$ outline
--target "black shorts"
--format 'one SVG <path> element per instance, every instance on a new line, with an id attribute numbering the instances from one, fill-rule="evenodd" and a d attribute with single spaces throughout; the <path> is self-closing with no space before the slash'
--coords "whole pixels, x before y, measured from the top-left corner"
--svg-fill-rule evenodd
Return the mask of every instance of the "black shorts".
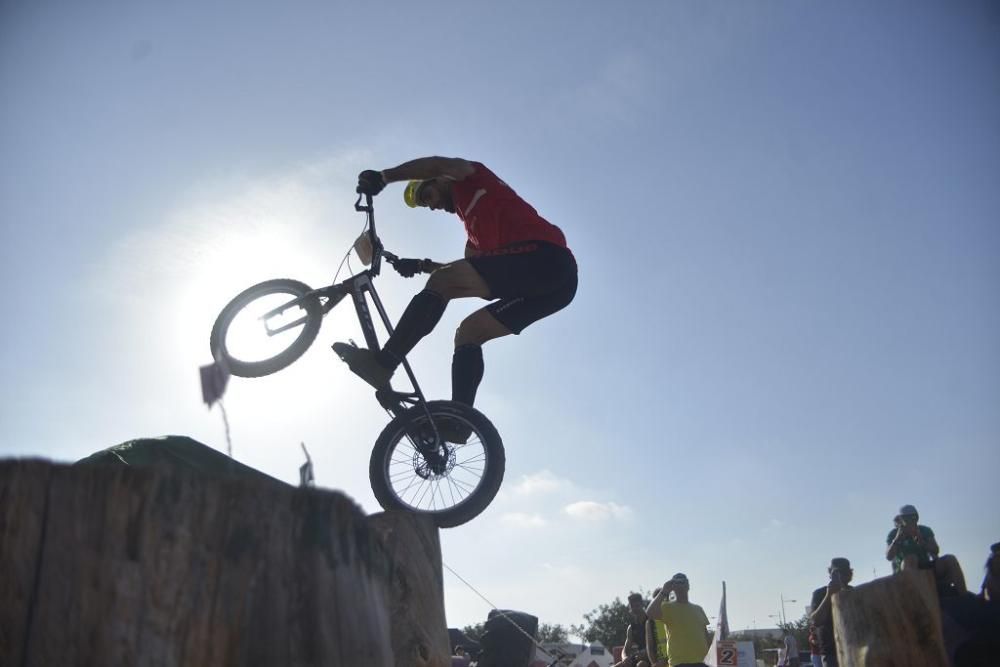
<path id="1" fill-rule="evenodd" d="M 518 334 L 530 324 L 567 306 L 574 298 L 577 287 L 577 265 L 572 253 L 566 248 L 542 241 L 524 241 L 473 257 L 467 260 L 482 277 L 489 288 L 494 301 L 486 309 L 513 333 Z"/>

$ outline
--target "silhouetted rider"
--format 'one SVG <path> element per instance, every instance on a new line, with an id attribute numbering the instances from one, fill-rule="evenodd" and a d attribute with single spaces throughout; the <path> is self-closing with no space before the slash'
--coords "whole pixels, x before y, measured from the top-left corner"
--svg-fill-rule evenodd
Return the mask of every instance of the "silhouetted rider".
<path id="1" fill-rule="evenodd" d="M 481 163 L 456 158 L 424 157 L 382 171 L 366 170 L 359 175 L 357 192 L 376 196 L 390 182 L 407 181 L 403 199 L 410 208 L 422 207 L 454 213 L 463 221 L 467 235 L 465 258 L 441 265 L 429 260 L 401 260 L 395 268 L 407 278 L 423 270 L 431 273 L 423 290 L 411 299 L 394 332 L 381 351 L 343 346 L 337 348 L 354 372 L 378 389 L 386 385 L 406 354 L 437 325 L 450 299 L 476 297 L 493 301 L 465 318 L 456 332 L 452 372 L 452 399 L 472 406 L 484 372 L 482 345 L 487 341 L 513 333 L 520 334 L 528 325 L 565 307 L 573 300 L 577 287 L 577 264 L 560 229 L 543 218 L 509 186 Z M 465 442 L 469 433 L 448 434 L 451 441 Z"/>

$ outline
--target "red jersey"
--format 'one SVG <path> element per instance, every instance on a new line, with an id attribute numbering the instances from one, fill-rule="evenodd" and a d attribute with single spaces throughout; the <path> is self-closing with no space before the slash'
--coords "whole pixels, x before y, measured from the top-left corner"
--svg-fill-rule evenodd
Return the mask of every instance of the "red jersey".
<path id="1" fill-rule="evenodd" d="M 476 171 L 465 178 L 452 184 L 452 195 L 456 213 L 464 223 L 470 245 L 479 252 L 489 252 L 514 243 L 526 241 L 543 241 L 567 248 L 565 237 L 560 229 L 543 218 L 509 186 L 481 163 L 473 162 Z"/>

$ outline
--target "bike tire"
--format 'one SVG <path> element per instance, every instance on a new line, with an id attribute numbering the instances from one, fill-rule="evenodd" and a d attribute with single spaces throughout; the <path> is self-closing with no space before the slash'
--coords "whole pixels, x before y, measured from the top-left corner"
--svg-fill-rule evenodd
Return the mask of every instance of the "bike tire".
<path id="1" fill-rule="evenodd" d="M 501 437 L 487 417 L 468 405 L 451 401 L 430 401 L 426 403 L 427 412 L 420 403 L 393 419 L 380 434 L 375 444 L 370 461 L 370 480 L 373 491 L 380 505 L 387 510 L 401 510 L 430 515 L 439 528 L 455 527 L 467 522 L 479 515 L 492 501 L 501 486 L 505 469 L 505 454 Z M 405 475 L 408 463 L 412 463 L 412 475 L 422 477 L 417 471 L 418 463 L 416 449 L 413 456 L 399 450 L 399 446 L 412 447 L 412 441 L 408 434 L 428 424 L 428 410 L 437 424 L 439 419 L 452 419 L 471 427 L 472 435 L 468 444 L 448 444 L 456 454 L 455 461 L 444 475 L 433 481 L 425 478 L 417 484 L 438 484 L 447 479 L 444 487 L 424 488 L 423 498 L 429 488 L 431 493 L 432 507 L 424 508 L 406 499 L 402 493 L 394 487 L 394 479 Z M 480 450 L 482 459 L 482 473 L 475 485 L 459 502 L 449 506 L 433 507 L 435 496 L 439 495 L 443 502 L 447 501 L 446 495 L 454 501 L 456 489 L 461 493 L 467 482 L 459 480 L 459 476 L 467 477 L 472 467 L 469 463 L 479 463 L 473 457 L 458 461 L 458 453 L 465 457 L 480 456 Z"/>
<path id="2" fill-rule="evenodd" d="M 231 354 L 226 343 L 227 334 L 236 317 L 253 301 L 272 294 L 288 294 L 290 301 L 306 295 L 313 291 L 307 284 L 291 279 L 273 279 L 255 285 L 245 290 L 231 300 L 222 310 L 214 323 L 210 338 L 210 344 L 213 355 L 219 357 L 226 363 L 230 374 L 241 377 L 259 377 L 271 374 L 286 367 L 302 356 L 316 338 L 323 316 L 322 306 L 317 296 L 306 299 L 299 304 L 305 312 L 305 320 L 293 341 L 281 352 L 268 358 L 254 361 L 239 359 Z"/>

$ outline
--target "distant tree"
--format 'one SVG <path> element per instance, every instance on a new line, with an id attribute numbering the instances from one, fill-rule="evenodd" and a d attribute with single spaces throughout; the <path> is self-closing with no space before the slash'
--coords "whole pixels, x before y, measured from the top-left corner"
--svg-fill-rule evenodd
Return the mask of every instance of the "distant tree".
<path id="1" fill-rule="evenodd" d="M 585 624 L 570 626 L 569 633 L 581 637 L 588 642 L 598 641 L 606 647 L 620 646 L 624 643 L 626 630 L 631 620 L 627 604 L 617 597 L 610 603 L 601 605 L 584 616 Z M 643 596 L 643 604 L 647 606 L 651 598 L 650 594 L 639 591 Z"/>
<path id="2" fill-rule="evenodd" d="M 560 624 L 554 624 L 540 623 L 536 635 L 536 640 L 540 643 L 568 643 L 569 632 L 568 629 Z M 485 630 L 485 622 L 463 627 L 462 631 L 469 639 L 479 643 Z"/>
<path id="3" fill-rule="evenodd" d="M 538 643 L 568 643 L 569 631 L 565 627 L 560 624 L 556 624 L 552 625 L 543 623 L 539 625 L 536 636 Z"/>
<path id="4" fill-rule="evenodd" d="M 478 643 L 480 641 L 484 631 L 485 622 L 472 625 L 466 626 L 461 630 L 469 639 Z"/>
<path id="5" fill-rule="evenodd" d="M 809 646 L 808 641 L 808 633 L 810 625 L 809 615 L 804 613 L 802 617 L 795 621 L 787 623 L 779 623 L 778 626 L 783 632 L 789 632 L 793 634 L 799 647 L 800 651 L 808 650 Z"/>

